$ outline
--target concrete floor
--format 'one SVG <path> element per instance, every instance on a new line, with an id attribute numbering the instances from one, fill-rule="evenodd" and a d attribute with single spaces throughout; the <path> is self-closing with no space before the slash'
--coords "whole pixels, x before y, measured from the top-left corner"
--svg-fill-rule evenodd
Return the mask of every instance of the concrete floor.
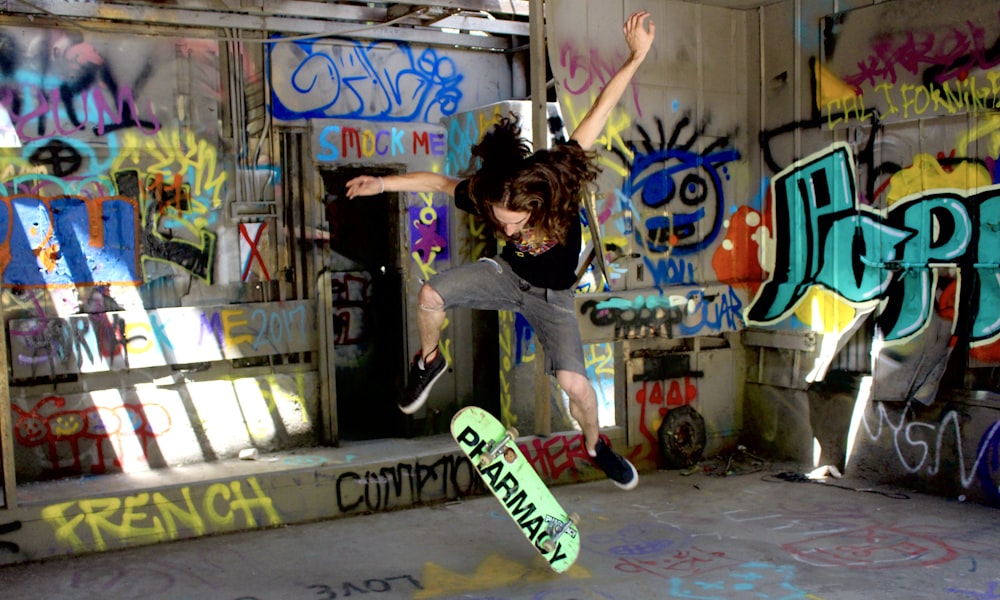
<path id="1" fill-rule="evenodd" d="M 426 507 L 177 542 L 61 560 L 0 566 L 0 597 L 4 600 L 75 599 L 130 600 L 297 600 L 345 598 L 432 598 L 568 600 L 669 598 L 833 599 L 1000 599 L 1000 514 L 993 508 L 848 480 L 798 481 L 777 475 L 798 472 L 751 464 L 723 477 L 725 470 L 708 466 L 688 475 L 673 470 L 644 474 L 639 489 L 623 493 L 605 480 L 557 487 L 553 491 L 567 509 L 582 514 L 583 549 L 577 563 L 565 575 L 552 574 L 490 495 Z"/>

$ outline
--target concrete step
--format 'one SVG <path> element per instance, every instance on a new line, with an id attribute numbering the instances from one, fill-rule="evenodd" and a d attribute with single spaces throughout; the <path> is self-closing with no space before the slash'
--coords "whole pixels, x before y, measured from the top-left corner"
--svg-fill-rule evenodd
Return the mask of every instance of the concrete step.
<path id="1" fill-rule="evenodd" d="M 224 533 L 273 527 L 402 509 L 484 493 L 472 466 L 448 434 L 415 439 L 396 439 L 346 443 L 338 448 L 314 447 L 257 456 L 249 460 L 231 459 L 167 469 L 103 475 L 21 485 L 16 488 L 17 507 L 0 514 L 0 564 L 5 564 L 92 553 Z M 574 475 L 577 482 L 604 476 L 598 470 L 586 467 Z"/>

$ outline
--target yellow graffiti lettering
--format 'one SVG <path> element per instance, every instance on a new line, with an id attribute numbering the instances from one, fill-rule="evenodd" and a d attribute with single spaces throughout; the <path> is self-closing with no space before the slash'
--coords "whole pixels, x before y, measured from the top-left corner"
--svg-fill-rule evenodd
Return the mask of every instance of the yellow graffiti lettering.
<path id="1" fill-rule="evenodd" d="M 82 514 L 77 514 L 68 519 L 66 512 L 77 503 L 72 501 L 48 506 L 42 509 L 40 513 L 41 518 L 53 527 L 55 539 L 59 542 L 68 546 L 74 550 L 80 552 L 85 551 L 87 547 L 76 533 L 76 528 L 86 517 Z"/>
<path id="2" fill-rule="evenodd" d="M 121 533 L 120 537 L 133 539 L 138 538 L 146 538 L 159 541 L 165 539 L 166 535 L 161 519 L 155 516 L 151 518 L 152 525 L 143 527 L 135 524 L 151 519 L 146 512 L 135 510 L 138 508 L 147 507 L 150 495 L 147 493 L 141 493 L 133 496 L 129 496 L 124 499 L 124 509 L 121 519 L 121 525 L 117 528 Z"/>
<path id="3" fill-rule="evenodd" d="M 629 129 L 633 123 L 631 117 L 625 110 L 614 110 L 609 116 L 608 122 L 605 127 L 604 146 L 607 150 L 611 150 L 616 145 L 628 159 L 632 158 L 634 154 L 623 139 L 621 134 Z"/>
<path id="4" fill-rule="evenodd" d="M 451 340 L 443 339 L 439 341 L 439 350 L 442 354 L 446 360 L 447 364 L 454 364 L 452 357 L 452 354 L 450 350 L 451 346 Z M 448 325 L 446 324 L 442 326 L 442 331 Z"/>
<path id="5" fill-rule="evenodd" d="M 133 541 L 145 543 L 179 538 L 179 525 L 192 535 L 202 535 L 209 532 L 206 521 L 217 530 L 230 530 L 240 526 L 279 525 L 281 519 L 270 498 L 264 492 L 256 478 L 248 478 L 245 488 L 240 480 L 213 484 L 206 488 L 202 501 L 203 514 L 199 514 L 196 503 L 192 499 L 190 487 L 180 491 L 183 500 L 179 505 L 160 493 L 140 493 L 123 498 L 104 498 L 88 499 L 51 505 L 41 510 L 41 517 L 54 529 L 56 541 L 78 552 L 90 550 L 107 550 L 110 541 L 126 542 Z M 81 525 L 89 531 L 89 540 L 79 534 Z"/>
<path id="6" fill-rule="evenodd" d="M 419 213 L 419 218 L 421 223 L 428 225 L 435 223 L 437 220 L 437 213 L 433 206 L 426 206 L 421 209 Z"/>
<path id="7" fill-rule="evenodd" d="M 85 523 L 90 527 L 94 548 L 98 550 L 106 550 L 107 546 L 102 531 L 110 534 L 116 539 L 122 537 L 122 529 L 111 520 L 120 508 L 122 504 L 121 500 L 113 498 L 95 499 L 80 500 L 78 504 L 80 509 L 85 516 Z"/>
<path id="8" fill-rule="evenodd" d="M 609 150 L 616 147 L 628 158 L 632 157 L 633 153 L 621 136 L 632 124 L 632 120 L 628 112 L 623 110 L 613 110 L 609 116 L 604 132 L 595 141 L 594 147 L 602 147 Z M 602 167 L 623 177 L 628 174 L 627 170 L 620 160 L 612 160 L 609 156 L 601 155 L 598 162 Z M 574 102 L 565 102 L 566 123 L 571 124 L 574 130 L 586 114 L 586 110 L 582 113 L 574 110 Z"/>
<path id="9" fill-rule="evenodd" d="M 511 384 L 510 379 L 513 373 L 514 313 L 507 311 L 499 311 L 498 315 L 499 325 L 499 341 L 501 356 L 500 385 L 500 413 L 501 421 L 508 427 L 516 424 L 517 419 L 511 408 L 512 404 Z"/>
<path id="10" fill-rule="evenodd" d="M 584 115 L 575 110 L 575 103 L 568 99 L 562 103 L 563 112 L 565 116 L 565 122 L 569 125 L 571 130 L 575 129 L 576 127 L 582 119 Z"/>
<path id="11" fill-rule="evenodd" d="M 967 89 L 965 96 L 967 100 L 967 105 L 975 112 L 984 112 L 986 107 L 983 101 L 986 96 L 989 92 L 988 88 L 979 88 L 976 84 L 976 76 L 971 76 L 963 82 Z"/>
<path id="12" fill-rule="evenodd" d="M 996 156 L 1000 151 L 1000 115 L 986 115 L 981 118 L 974 120 L 970 126 L 963 135 L 959 137 L 958 148 L 968 148 L 974 144 L 981 143 L 986 145 L 986 153 L 992 156 Z"/>
<path id="13" fill-rule="evenodd" d="M 265 400 L 269 412 L 279 413 L 279 401 L 298 404 L 301 408 L 299 414 L 303 423 L 309 423 L 309 412 L 306 401 L 307 394 L 305 382 L 305 377 L 302 372 L 292 375 L 296 390 L 292 392 L 286 392 L 284 382 L 285 375 L 280 376 L 270 375 L 264 378 L 267 384 L 267 389 L 263 389 L 252 379 L 248 380 L 254 384 L 252 389 L 260 389 L 261 398 Z M 245 380 L 231 380 L 235 381 L 247 381 Z"/>
<path id="14" fill-rule="evenodd" d="M 437 272 L 430 266 L 435 260 L 438 254 L 438 251 L 431 250 L 426 263 L 422 262 L 421 257 L 419 252 L 412 252 L 411 256 L 420 269 L 420 279 L 427 280 Z"/>
<path id="15" fill-rule="evenodd" d="M 951 82 L 945 82 L 940 86 L 947 100 L 947 105 L 949 112 L 953 114 L 959 110 L 963 104 L 962 93 L 961 95 L 957 81 L 953 91 Z"/>
<path id="16" fill-rule="evenodd" d="M 891 92 L 892 86 L 887 83 L 876 85 L 874 89 L 877 92 L 882 90 L 887 106 L 886 115 L 890 115 L 899 112 L 898 108 L 895 105 L 892 100 Z"/>
<path id="17" fill-rule="evenodd" d="M 425 206 L 429 207 L 433 206 L 433 202 L 434 192 L 420 192 L 415 194 L 422 201 Z"/>
<path id="18" fill-rule="evenodd" d="M 479 131 L 484 132 L 494 124 L 498 122 L 501 118 L 499 106 L 496 106 L 492 112 L 482 112 L 478 114 L 479 126 Z"/>
<path id="19" fill-rule="evenodd" d="M 129 354 L 140 354 L 150 351 L 154 346 L 155 341 L 150 323 L 141 321 L 131 321 L 126 323 L 125 328 L 125 337 Z"/>
<path id="20" fill-rule="evenodd" d="M 842 113 L 842 100 L 838 99 L 833 99 L 825 103 L 824 109 L 826 110 L 827 116 L 827 126 L 830 130 L 834 129 L 837 124 L 847 121 L 847 115 Z M 844 116 L 839 116 L 835 119 L 833 118 L 835 114 Z"/>
<path id="21" fill-rule="evenodd" d="M 248 319 L 243 319 L 237 320 L 237 317 L 242 316 L 246 314 L 243 309 L 229 309 L 221 311 L 222 322 L 224 335 L 228 345 L 236 346 L 242 343 L 253 343 L 253 336 L 249 334 L 239 335 L 233 336 L 233 330 L 240 326 L 244 326 L 248 324 Z"/>
<path id="22" fill-rule="evenodd" d="M 362 131 L 361 138 L 361 151 L 363 156 L 367 158 L 373 156 L 375 153 L 375 134 L 370 130 L 366 129 Z"/>
<path id="23" fill-rule="evenodd" d="M 884 116 L 898 114 L 903 118 L 914 118 L 930 113 L 958 114 L 962 112 L 968 112 L 979 115 L 986 115 L 1000 106 L 1000 71 L 988 71 L 983 75 L 972 75 L 965 79 L 924 84 L 903 84 L 884 83 L 874 86 L 874 90 L 885 103 Z M 872 113 L 866 109 L 863 95 L 852 98 L 832 98 L 825 102 L 828 128 L 832 129 L 836 125 L 851 119 L 869 119 Z"/>
<path id="24" fill-rule="evenodd" d="M 178 533 L 178 522 L 191 531 L 193 535 L 198 536 L 203 535 L 207 532 L 204 521 L 198 513 L 191 497 L 190 489 L 185 487 L 180 491 L 184 502 L 184 508 L 168 500 L 161 492 L 154 493 L 154 503 L 159 509 L 167 532 L 170 538 L 176 538 Z"/>
<path id="25" fill-rule="evenodd" d="M 230 508 L 230 516 L 238 511 L 242 512 L 245 524 L 249 527 L 258 527 L 258 522 L 254 514 L 254 509 L 261 509 L 266 517 L 268 525 L 278 525 L 282 521 L 274 508 L 272 501 L 262 490 L 256 478 L 250 477 L 247 481 L 254 495 L 249 498 L 244 495 L 241 481 L 234 481 L 230 482 L 233 498 Z"/>
<path id="26" fill-rule="evenodd" d="M 990 71 L 985 74 L 990 84 L 990 89 L 989 94 L 994 98 L 993 109 L 1000 107 L 1000 72 L 994 71 Z"/>
<path id="27" fill-rule="evenodd" d="M 27 163 L 20 157 L 4 156 L 4 164 L 0 173 L 0 178 L 5 182 L 12 179 L 23 176 L 38 175 L 43 175 L 47 174 L 47 167 L 44 165 L 32 165 Z"/>
<path id="28" fill-rule="evenodd" d="M 475 238 L 483 237 L 486 232 L 486 223 L 484 220 L 478 219 L 472 215 L 468 215 L 467 219 L 469 235 Z"/>
<path id="29" fill-rule="evenodd" d="M 219 166 L 217 149 L 205 139 L 199 140 L 195 132 L 185 130 L 183 138 L 179 129 L 161 129 L 154 137 L 129 131 L 122 134 L 122 140 L 110 170 L 114 172 L 121 170 L 133 170 L 140 166 L 144 168 L 141 174 L 143 180 L 149 176 L 181 173 L 190 187 L 191 204 L 184 219 L 177 222 L 194 233 L 209 225 L 209 212 L 222 207 L 222 197 L 226 188 L 227 174 L 225 168 Z"/>
<path id="30" fill-rule="evenodd" d="M 591 344 L 587 346 L 587 351 L 585 354 L 585 365 L 589 372 L 592 367 L 596 375 L 614 375 L 614 371 L 612 345 L 605 343 L 600 344 Z"/>
<path id="31" fill-rule="evenodd" d="M 850 98 L 845 104 L 849 106 L 851 109 L 847 111 L 849 114 L 853 112 L 858 120 L 866 120 L 871 117 L 872 113 L 866 109 L 863 95 L 857 95 Z"/>
<path id="32" fill-rule="evenodd" d="M 487 241 L 486 234 L 486 222 L 470 214 L 463 216 L 467 225 L 469 237 L 472 241 L 471 258 L 479 258 L 485 254 Z"/>
<path id="33" fill-rule="evenodd" d="M 915 101 L 909 93 L 919 87 L 909 84 L 903 84 L 899 89 L 899 93 L 902 98 L 903 119 L 910 117 L 910 108 L 915 105 Z M 917 114 L 916 109 L 913 114 Z"/>
<path id="34" fill-rule="evenodd" d="M 228 529 L 232 528 L 235 521 L 235 517 L 230 507 L 229 502 L 231 495 L 229 488 L 223 483 L 218 483 L 210 485 L 206 492 L 203 503 L 203 508 L 205 516 L 213 525 L 224 529 Z M 226 512 L 221 514 L 215 507 L 217 497 L 222 497 L 224 507 Z"/>

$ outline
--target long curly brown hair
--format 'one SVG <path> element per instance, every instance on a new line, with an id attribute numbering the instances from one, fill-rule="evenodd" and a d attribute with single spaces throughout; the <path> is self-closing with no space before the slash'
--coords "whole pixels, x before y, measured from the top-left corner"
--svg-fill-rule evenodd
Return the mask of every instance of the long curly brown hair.
<path id="1" fill-rule="evenodd" d="M 535 229 L 537 235 L 564 243 L 570 227 L 579 225 L 581 198 L 587 187 L 596 180 L 601 170 L 596 163 L 596 153 L 586 151 L 575 143 L 566 143 L 531 153 L 529 144 L 522 136 L 518 117 L 513 116 L 500 119 L 473 149 L 469 192 L 479 214 L 491 223 L 496 233 L 504 237 L 504 228 L 495 218 L 492 207 L 497 206 L 514 211 L 530 213 L 528 224 Z"/>

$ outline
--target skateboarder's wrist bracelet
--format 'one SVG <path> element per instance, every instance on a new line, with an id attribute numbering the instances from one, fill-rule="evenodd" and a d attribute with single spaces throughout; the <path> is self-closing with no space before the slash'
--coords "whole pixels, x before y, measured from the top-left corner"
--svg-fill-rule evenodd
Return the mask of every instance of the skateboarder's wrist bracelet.
<path id="1" fill-rule="evenodd" d="M 379 179 L 381 186 L 381 188 L 380 193 L 384 193 L 385 189 L 385 187 L 384 178 L 380 176 L 378 179 Z"/>

